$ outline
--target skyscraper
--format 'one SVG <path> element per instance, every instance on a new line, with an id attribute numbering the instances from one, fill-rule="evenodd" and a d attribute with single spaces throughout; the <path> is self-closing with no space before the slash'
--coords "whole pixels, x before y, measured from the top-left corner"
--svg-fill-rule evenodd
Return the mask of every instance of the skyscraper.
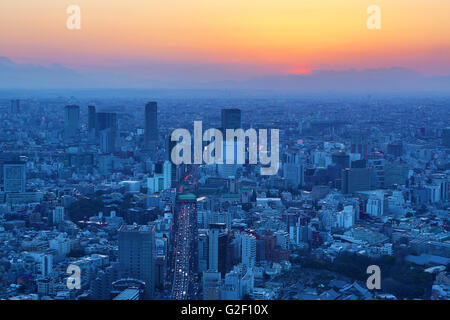
<path id="1" fill-rule="evenodd" d="M 368 137 L 366 134 L 362 133 L 354 133 L 351 138 L 351 152 L 353 153 L 357 153 L 361 155 L 361 159 L 367 159 L 368 153 Z"/>
<path id="2" fill-rule="evenodd" d="M 148 102 L 145 107 L 145 122 L 144 145 L 144 149 L 155 153 L 158 140 L 158 133 L 157 110 L 157 102 Z"/>
<path id="3" fill-rule="evenodd" d="M 208 271 L 219 271 L 219 264 L 220 256 L 219 249 L 220 251 L 219 239 L 221 235 L 224 231 L 226 225 L 223 223 L 217 223 L 213 224 L 210 224 L 209 233 L 209 255 Z"/>
<path id="4" fill-rule="evenodd" d="M 242 127 L 241 118 L 241 110 L 236 108 L 233 108 L 229 109 L 222 109 L 221 114 L 221 122 L 222 130 L 225 132 L 226 129 L 237 129 Z"/>
<path id="5" fill-rule="evenodd" d="M 88 106 L 88 131 L 91 135 L 92 134 L 95 132 L 96 124 L 96 107 L 91 105 L 92 106 Z"/>
<path id="6" fill-rule="evenodd" d="M 234 159 L 233 164 L 218 164 L 218 171 L 220 177 L 227 178 L 235 175 L 237 170 L 238 165 L 236 165 L 237 157 L 237 142 L 234 142 L 233 146 L 227 146 L 225 138 L 226 136 L 226 129 L 239 129 L 242 127 L 241 118 L 241 110 L 236 108 L 232 109 L 221 109 L 221 128 L 224 136 L 223 145 L 223 158 L 227 160 L 227 150 L 229 147 L 234 149 Z"/>
<path id="7" fill-rule="evenodd" d="M 117 114 L 112 112 L 100 112 L 96 114 L 96 122 L 95 126 L 97 134 L 100 139 L 100 145 L 102 153 L 111 153 L 117 150 L 118 144 L 118 125 Z"/>
<path id="8" fill-rule="evenodd" d="M 255 263 L 256 259 L 256 237 L 250 234 L 244 234 L 242 238 L 242 264 L 246 265 L 249 268 L 253 267 Z"/>
<path id="9" fill-rule="evenodd" d="M 9 162 L 5 162 L 3 165 L 4 190 L 6 192 L 25 192 L 26 182 L 26 177 L 25 162 L 19 161 L 13 161 Z"/>
<path id="10" fill-rule="evenodd" d="M 78 135 L 78 132 L 80 124 L 80 107 L 76 105 L 67 105 L 65 108 L 65 116 L 64 120 L 65 124 L 64 129 L 64 137 L 66 141 L 70 141 L 76 139 Z"/>
<path id="11" fill-rule="evenodd" d="M 110 128 L 113 128 L 117 130 L 118 126 L 117 115 L 117 113 L 113 112 L 99 112 L 97 113 L 96 114 L 96 120 L 95 127 L 98 133 L 103 130 Z"/>
<path id="12" fill-rule="evenodd" d="M 345 194 L 349 194 L 358 191 L 365 191 L 371 189 L 371 168 L 347 168 L 342 171 L 342 181 L 341 192 Z"/>
<path id="13" fill-rule="evenodd" d="M 286 153 L 283 157 L 283 176 L 285 179 L 288 186 L 296 188 L 305 184 L 304 177 L 304 173 L 305 169 L 301 159 L 298 153 Z"/>
<path id="14" fill-rule="evenodd" d="M 442 145 L 443 145 L 450 148 L 450 127 L 447 127 L 443 129 L 442 134 Z"/>
<path id="15" fill-rule="evenodd" d="M 208 246 L 209 256 L 208 271 L 219 271 L 223 277 L 227 273 L 231 267 L 230 242 L 230 235 L 227 229 L 225 223 L 210 223 L 209 228 L 209 242 Z"/>
<path id="16" fill-rule="evenodd" d="M 171 186 L 174 187 L 176 186 L 178 181 L 177 176 L 177 171 L 178 166 L 174 164 L 171 160 L 171 152 L 177 143 L 176 141 L 172 141 L 171 139 L 171 135 L 168 135 L 166 138 L 165 149 L 166 147 L 166 158 L 171 164 Z"/>
<path id="17" fill-rule="evenodd" d="M 199 228 L 198 243 L 198 272 L 206 272 L 208 269 L 208 244 L 209 242 L 208 235 L 205 229 L 200 230 Z"/>
<path id="18" fill-rule="evenodd" d="M 202 282 L 203 292 L 203 300 L 219 300 L 220 298 L 221 275 L 219 272 L 213 271 L 203 272 Z"/>
<path id="19" fill-rule="evenodd" d="M 54 225 L 56 225 L 62 223 L 64 220 L 64 207 L 60 206 L 58 206 L 53 210 L 52 221 Z"/>
<path id="20" fill-rule="evenodd" d="M 148 225 L 138 225 L 123 225 L 119 230 L 119 261 L 122 267 L 123 267 L 127 270 L 130 277 L 146 282 L 146 297 L 149 299 L 153 298 L 155 282 L 155 241 L 154 226 Z"/>
<path id="21" fill-rule="evenodd" d="M 163 165 L 163 172 L 164 190 L 171 188 L 172 180 L 172 172 L 171 174 L 172 168 L 172 162 L 170 161 L 165 161 Z"/>

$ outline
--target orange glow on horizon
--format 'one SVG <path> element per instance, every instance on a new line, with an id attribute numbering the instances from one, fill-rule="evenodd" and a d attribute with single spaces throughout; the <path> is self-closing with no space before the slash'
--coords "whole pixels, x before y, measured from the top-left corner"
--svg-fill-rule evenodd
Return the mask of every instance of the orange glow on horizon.
<path id="1" fill-rule="evenodd" d="M 312 69 L 311 68 L 303 67 L 297 67 L 299 68 L 294 68 L 288 71 L 289 74 L 293 74 L 302 75 L 310 74 L 312 73 Z"/>
<path id="2" fill-rule="evenodd" d="M 254 66 L 255 70 L 267 73 L 309 74 L 311 70 L 353 68 L 404 67 L 431 73 L 450 74 L 450 21 L 447 16 L 450 11 L 450 1 L 430 0 L 377 0 L 376 4 L 381 7 L 381 30 L 369 30 L 366 26 L 367 15 L 366 9 L 373 2 L 362 0 L 323 0 L 319 1 L 277 0 L 237 0 L 217 1 L 193 0 L 139 1 L 79 0 L 74 2 L 82 8 L 81 31 L 69 31 L 66 27 L 66 8 L 75 1 L 66 0 L 54 1 L 2 0 L 0 4 L 0 55 L 17 61 L 37 63 L 59 63 L 71 67 L 77 67 L 126 65 L 151 61 L 171 63 L 237 64 Z"/>

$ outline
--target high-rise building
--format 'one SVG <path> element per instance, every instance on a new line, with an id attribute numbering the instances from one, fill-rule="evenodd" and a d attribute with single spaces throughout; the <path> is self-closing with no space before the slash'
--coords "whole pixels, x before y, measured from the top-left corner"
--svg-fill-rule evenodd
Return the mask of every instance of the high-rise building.
<path id="1" fill-rule="evenodd" d="M 6 193 L 11 192 L 25 192 L 26 186 L 26 166 L 25 162 L 19 161 L 12 161 L 10 162 L 5 162 L 3 165 L 4 190 Z"/>
<path id="2" fill-rule="evenodd" d="M 209 257 L 208 269 L 212 271 L 218 271 L 218 255 L 219 245 L 218 243 L 221 230 L 219 228 L 211 227 L 209 230 L 209 244 L 208 246 L 209 250 L 208 259 Z"/>
<path id="3" fill-rule="evenodd" d="M 371 170 L 372 174 L 371 181 L 372 185 L 377 188 L 381 188 L 385 186 L 385 162 L 384 155 L 381 153 L 374 153 L 369 156 L 367 161 L 367 165 Z"/>
<path id="4" fill-rule="evenodd" d="M 242 128 L 241 117 L 241 110 L 236 108 L 232 108 L 230 109 L 222 109 L 221 114 L 221 122 L 222 130 L 231 129 L 235 129 Z"/>
<path id="5" fill-rule="evenodd" d="M 118 146 L 118 125 L 117 114 L 112 112 L 100 112 L 96 114 L 96 129 L 97 135 L 100 140 L 100 148 L 102 153 L 111 153 L 117 150 Z"/>
<path id="6" fill-rule="evenodd" d="M 116 130 L 118 129 L 118 126 L 117 113 L 113 112 L 100 112 L 96 113 L 96 119 L 95 126 L 97 133 L 99 133 L 103 130 L 107 129 L 112 128 Z"/>
<path id="7" fill-rule="evenodd" d="M 285 179 L 288 186 L 296 188 L 303 186 L 305 184 L 304 175 L 305 169 L 303 164 L 299 157 L 299 155 L 290 153 L 283 156 L 283 176 Z"/>
<path id="8" fill-rule="evenodd" d="M 403 145 L 401 141 L 399 142 L 387 144 L 387 154 L 397 157 L 401 157 L 403 153 Z"/>
<path id="9" fill-rule="evenodd" d="M 242 238 L 242 264 L 250 268 L 254 267 L 254 266 L 256 259 L 256 237 L 250 234 L 244 234 Z"/>
<path id="10" fill-rule="evenodd" d="M 209 257 L 208 270 L 213 271 L 219 271 L 219 260 L 224 260 L 220 258 L 224 254 L 223 250 L 223 246 L 221 246 L 220 239 L 223 237 L 224 231 L 226 227 L 225 223 L 216 223 L 214 224 L 210 224 L 209 229 Z"/>
<path id="11" fill-rule="evenodd" d="M 396 184 L 399 185 L 405 185 L 408 178 L 409 168 L 407 164 L 399 163 L 389 163 L 384 165 L 384 186 L 386 187 L 390 187 Z"/>
<path id="12" fill-rule="evenodd" d="M 165 161 L 163 167 L 163 172 L 164 186 L 164 190 L 171 188 L 172 178 L 172 162 L 170 161 Z"/>
<path id="13" fill-rule="evenodd" d="M 164 178 L 160 174 L 156 174 L 152 177 L 147 178 L 147 186 L 148 194 L 152 194 L 160 192 L 164 187 Z"/>
<path id="14" fill-rule="evenodd" d="M 91 105 L 92 106 L 88 106 L 88 131 L 91 135 L 92 134 L 95 132 L 96 124 L 96 107 Z"/>
<path id="15" fill-rule="evenodd" d="M 209 240 L 208 239 L 208 235 L 205 229 L 199 229 L 198 240 L 198 272 L 204 272 L 208 270 L 208 249 L 209 245 L 208 244 Z"/>
<path id="16" fill-rule="evenodd" d="M 345 153 L 345 152 L 340 151 L 332 154 L 332 162 L 340 169 L 350 168 L 350 156 Z"/>
<path id="17" fill-rule="evenodd" d="M 357 153 L 361 155 L 361 159 L 367 159 L 368 153 L 368 137 L 366 134 L 362 133 L 356 133 L 352 135 L 351 140 L 351 153 Z"/>
<path id="18" fill-rule="evenodd" d="M 158 140 L 158 133 L 157 110 L 157 102 L 148 102 L 145 107 L 145 121 L 144 144 L 144 149 L 155 153 Z"/>
<path id="19" fill-rule="evenodd" d="M 345 206 L 343 211 L 337 213 L 336 217 L 337 223 L 337 227 L 340 228 L 347 229 L 353 226 L 355 222 L 355 211 L 353 207 L 354 206 L 348 205 L 350 206 Z"/>
<path id="20" fill-rule="evenodd" d="M 203 299 L 206 300 L 219 300 L 220 298 L 221 275 L 219 272 L 213 271 L 203 272 L 202 282 L 203 292 Z"/>
<path id="21" fill-rule="evenodd" d="M 119 230 L 119 261 L 122 267 L 123 267 L 127 270 L 130 277 L 140 280 L 145 282 L 146 288 L 146 296 L 149 300 L 154 296 L 155 276 L 155 241 L 154 226 L 150 225 L 135 225 L 123 225 Z"/>
<path id="22" fill-rule="evenodd" d="M 239 273 L 234 270 L 226 274 L 222 285 L 220 294 L 221 298 L 221 300 L 239 300 L 242 298 L 241 293 L 241 288 L 240 284 L 241 276 Z"/>
<path id="23" fill-rule="evenodd" d="M 223 154 L 224 164 L 218 164 L 218 172 L 219 176 L 223 178 L 227 178 L 235 176 L 238 167 L 237 162 L 237 142 L 234 142 L 233 146 L 228 146 L 226 143 L 226 129 L 238 129 L 242 128 L 241 115 L 241 110 L 236 108 L 229 109 L 221 109 L 221 128 L 224 136 L 223 145 Z M 227 152 L 229 148 L 234 148 L 234 159 L 233 163 L 226 164 Z M 231 155 L 228 156 L 231 157 Z"/>
<path id="24" fill-rule="evenodd" d="M 111 264 L 103 270 L 99 270 L 96 275 L 93 279 L 90 284 L 90 300 L 110 300 L 112 296 L 113 288 L 113 283 L 120 283 L 120 281 L 116 281 L 121 278 L 123 271 L 120 266 L 120 263 L 116 262 L 111 262 Z M 122 283 L 126 282 L 126 279 L 122 279 Z"/>
<path id="25" fill-rule="evenodd" d="M 172 162 L 171 157 L 171 153 L 177 142 L 171 140 L 171 135 L 166 136 L 165 150 L 166 148 L 166 160 L 170 161 L 171 165 L 171 186 L 176 186 L 178 181 L 177 176 L 177 170 L 178 166 Z"/>
<path id="26" fill-rule="evenodd" d="M 53 210 L 52 221 L 54 225 L 59 224 L 63 222 L 64 220 L 64 207 L 60 206 L 58 206 Z"/>
<path id="27" fill-rule="evenodd" d="M 33 258 L 37 265 L 37 271 L 39 274 L 39 278 L 45 278 L 49 277 L 52 272 L 53 268 L 53 255 L 49 254 L 45 252 L 30 252 L 30 256 Z"/>
<path id="28" fill-rule="evenodd" d="M 442 134 L 442 145 L 446 147 L 450 148 L 450 127 L 447 127 L 443 129 Z"/>
<path id="29" fill-rule="evenodd" d="M 371 189 L 371 176 L 372 176 L 370 168 L 347 168 L 342 171 L 342 193 L 349 194 L 358 191 L 366 191 Z"/>
<path id="30" fill-rule="evenodd" d="M 69 141 L 76 139 L 78 137 L 80 124 L 80 107 L 76 105 L 67 105 L 65 108 L 65 115 L 64 122 L 65 120 L 64 133 L 64 138 Z"/>

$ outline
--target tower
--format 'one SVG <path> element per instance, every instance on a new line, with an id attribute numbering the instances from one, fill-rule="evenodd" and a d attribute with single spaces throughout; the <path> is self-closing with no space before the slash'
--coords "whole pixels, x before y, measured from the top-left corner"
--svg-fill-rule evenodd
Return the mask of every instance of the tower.
<path id="1" fill-rule="evenodd" d="M 100 112 L 96 114 L 96 122 L 95 126 L 97 134 L 100 139 L 100 145 L 102 153 L 111 153 L 117 150 L 118 144 L 118 125 L 117 114 L 112 112 Z"/>
<path id="2" fill-rule="evenodd" d="M 96 126 L 96 107 L 91 105 L 92 106 L 88 106 L 88 131 L 91 135 L 95 130 Z"/>
<path id="3" fill-rule="evenodd" d="M 80 107 L 76 105 L 68 105 L 65 107 L 64 130 L 64 137 L 66 141 L 70 141 L 76 139 L 78 136 L 78 132 L 80 124 Z"/>
<path id="4" fill-rule="evenodd" d="M 242 128 L 241 117 L 241 110 L 236 108 L 232 108 L 228 109 L 221 109 L 221 128 L 224 136 L 223 147 L 223 159 L 227 159 L 227 145 L 225 140 L 226 134 L 226 129 L 238 129 Z M 224 163 L 218 165 L 218 172 L 221 177 L 226 178 L 231 176 L 235 176 L 238 167 L 235 162 L 234 164 L 228 164 Z M 236 162 L 237 158 L 237 143 L 235 142 L 232 147 L 234 148 L 234 161 Z"/>
<path id="5" fill-rule="evenodd" d="M 171 161 L 168 161 L 166 160 L 163 165 L 163 172 L 164 186 L 164 190 L 170 189 L 171 188 L 172 178 L 172 165 Z"/>
<path id="6" fill-rule="evenodd" d="M 152 152 L 156 152 L 156 148 L 158 141 L 158 134 L 157 111 L 157 102 L 148 102 L 145 107 L 145 122 L 144 145 L 144 149 Z"/>
<path id="7" fill-rule="evenodd" d="M 213 224 L 210 224 L 209 233 L 209 246 L 208 244 L 209 251 L 209 255 L 208 271 L 219 271 L 219 267 L 220 255 L 224 253 L 218 251 L 222 251 L 219 241 L 224 231 L 225 227 L 225 223 L 217 223 Z"/>

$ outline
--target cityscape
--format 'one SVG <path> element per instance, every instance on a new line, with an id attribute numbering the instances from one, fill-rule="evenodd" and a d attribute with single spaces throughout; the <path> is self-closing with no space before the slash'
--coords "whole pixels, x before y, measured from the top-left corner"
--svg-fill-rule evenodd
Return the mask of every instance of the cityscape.
<path id="1" fill-rule="evenodd" d="M 26 10 L 24 0 L 6 1 L 0 21 L 0 182 L 0 300 L 68 301 L 113 300 L 250 301 L 241 312 L 267 313 L 266 306 L 253 301 L 286 300 L 450 300 L 450 29 L 448 21 L 449 3 L 416 0 L 407 8 L 381 0 L 378 5 L 354 0 L 343 6 L 327 0 L 325 4 L 283 0 L 280 6 L 266 0 L 256 7 L 245 1 L 176 3 L 173 10 L 163 3 L 145 3 L 134 0 L 102 8 L 103 1 L 77 0 L 75 5 L 42 3 Z M 419 22 L 413 38 L 405 28 L 407 14 Z M 210 317 L 221 309 L 204 309 Z M 201 312 L 186 304 L 186 313 Z M 397 20 L 392 15 L 407 12 Z"/>
<path id="2" fill-rule="evenodd" d="M 98 100 L 94 106 L 80 100 L 77 106 L 61 99 L 37 99 L 2 101 L 1 118 L 2 127 L 1 146 L 2 183 L 1 226 L 1 299 L 181 299 L 250 299 L 255 300 L 286 299 L 326 300 L 371 299 L 448 299 L 449 229 L 449 160 L 450 138 L 448 98 L 427 99 L 427 105 L 415 98 L 406 99 L 362 97 L 344 104 L 311 100 L 197 99 L 151 102 Z M 275 175 L 261 175 L 257 164 L 172 164 L 170 153 L 175 143 L 169 135 L 176 128 L 190 128 L 195 120 L 203 120 L 203 126 L 225 129 L 248 128 L 280 128 L 280 168 Z M 381 289 L 368 290 L 366 268 L 374 264 L 381 268 Z M 69 286 L 75 276 L 67 270 L 69 266 L 79 267 L 79 286 Z M 224 108 L 236 104 L 241 108 Z"/>

